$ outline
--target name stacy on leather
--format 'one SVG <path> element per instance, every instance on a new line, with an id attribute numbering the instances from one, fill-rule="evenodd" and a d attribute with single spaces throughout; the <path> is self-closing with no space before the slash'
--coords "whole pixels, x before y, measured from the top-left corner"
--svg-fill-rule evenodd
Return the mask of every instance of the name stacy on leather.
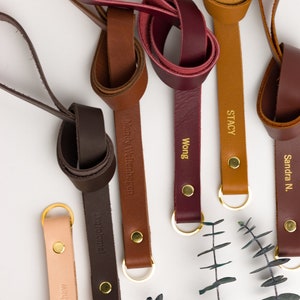
<path id="1" fill-rule="evenodd" d="M 227 133 L 232 135 L 236 135 L 236 123 L 235 118 L 236 120 L 236 115 L 235 110 L 227 110 Z"/>
<path id="2" fill-rule="evenodd" d="M 293 190 L 293 183 L 291 182 L 292 180 L 292 175 L 293 173 L 291 169 L 291 165 L 292 155 L 290 154 L 286 154 L 288 155 L 284 155 L 284 174 L 285 188 L 285 192 L 287 192 L 291 190 Z"/>
<path id="3" fill-rule="evenodd" d="M 185 138 L 183 139 L 182 140 L 182 149 L 181 158 L 182 160 L 189 159 L 189 152 L 190 142 L 190 138 Z"/>

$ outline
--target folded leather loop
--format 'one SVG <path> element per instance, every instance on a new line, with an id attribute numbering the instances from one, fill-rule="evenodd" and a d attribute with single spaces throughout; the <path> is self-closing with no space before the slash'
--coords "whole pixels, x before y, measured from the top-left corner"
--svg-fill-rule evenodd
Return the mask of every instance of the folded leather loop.
<path id="1" fill-rule="evenodd" d="M 127 268 L 151 268 L 153 264 L 151 250 L 150 231 L 148 217 L 146 186 L 144 168 L 139 101 L 143 94 L 147 85 L 147 73 L 144 54 L 139 42 L 134 37 L 134 16 L 133 11 L 115 8 L 108 8 L 107 15 L 107 32 L 102 31 L 91 69 L 91 83 L 94 90 L 114 111 L 118 163 L 118 169 L 122 215 L 124 250 L 125 263 Z M 138 242 L 133 239 L 133 234 L 138 234 L 142 237 Z"/>
<path id="2" fill-rule="evenodd" d="M 300 88 L 299 84 L 300 76 L 300 49 L 294 47 L 286 44 L 279 44 L 276 33 L 275 22 L 275 17 L 279 1 L 273 1 L 273 6 L 271 18 L 271 31 L 269 28 L 265 15 L 263 1 L 259 1 L 265 31 L 273 56 L 264 75 L 259 92 L 257 104 L 257 109 L 258 115 L 265 126 L 268 133 L 275 141 L 275 169 L 276 197 L 277 237 L 278 255 L 282 257 L 292 256 L 300 256 L 300 232 L 297 227 L 300 222 L 300 207 L 297 201 L 300 194 L 300 170 L 299 172 L 300 158 L 299 151 L 300 147 L 299 122 L 300 104 L 299 100 Z"/>
<path id="3" fill-rule="evenodd" d="M 119 289 L 118 285 L 116 264 L 112 227 L 112 221 L 110 215 L 110 208 L 108 184 L 115 170 L 115 159 L 111 141 L 105 133 L 102 112 L 100 109 L 92 108 L 77 104 L 73 104 L 70 109 L 75 115 L 76 123 L 63 122 L 58 137 L 57 151 L 58 161 L 62 169 L 75 185 L 78 188 L 83 192 L 83 197 L 91 268 L 92 272 L 92 283 L 93 299 L 119 299 Z M 108 295 L 101 293 L 100 287 L 103 282 L 109 283 L 112 289 Z M 77 183 L 81 180 L 80 185 Z"/>
<path id="4" fill-rule="evenodd" d="M 146 51 L 158 76 L 168 85 L 175 89 L 175 122 L 174 126 L 175 142 L 175 166 L 174 199 L 175 218 L 177 223 L 201 222 L 201 203 L 200 199 L 201 195 L 200 184 L 200 160 L 201 140 L 200 136 L 201 112 L 201 85 L 217 61 L 219 53 L 218 43 L 212 33 L 207 29 L 203 16 L 196 6 L 192 1 L 181 1 L 171 1 L 178 12 L 178 21 L 174 22 L 141 12 L 139 15 L 139 32 L 141 40 Z M 168 60 L 163 54 L 166 40 L 172 26 L 177 26 L 181 31 L 181 51 L 179 65 Z M 191 189 L 186 194 L 185 189 Z"/>
<path id="5" fill-rule="evenodd" d="M 217 64 L 218 102 L 219 112 L 220 144 L 221 168 L 221 189 L 220 191 L 222 195 L 232 195 L 247 194 L 247 200 L 241 205 L 224 205 L 233 209 L 240 209 L 245 206 L 249 199 L 247 165 L 246 140 L 244 110 L 243 79 L 242 60 L 239 27 L 239 21 L 244 17 L 252 0 L 239 1 L 241 0 L 232 1 L 228 0 L 204 0 L 204 4 L 209 14 L 213 17 L 214 25 L 214 32 L 220 45 L 220 57 Z"/>
<path id="6" fill-rule="evenodd" d="M 70 221 L 73 216 L 67 215 L 53 215 L 50 217 L 46 217 L 48 211 L 58 207 L 65 208 L 72 213 L 69 207 L 64 204 L 57 203 L 51 205 L 45 209 L 42 215 L 42 221 L 45 245 L 48 275 L 49 299 L 52 300 L 62 299 L 67 298 L 76 300 L 78 299 L 77 290 L 76 276 L 74 254 L 72 234 L 72 225 Z"/>
<path id="7" fill-rule="evenodd" d="M 0 13 L 0 20 L 5 21 L 13 25 L 21 33 L 28 45 L 42 82 L 46 89 L 57 110 L 41 102 L 41 101 L 19 92 L 1 83 L 0 87 L 16 96 L 49 112 L 63 120 L 58 139 L 57 153 L 59 165 L 74 184 L 79 189 L 83 192 L 83 198 L 91 268 L 93 300 L 110 299 L 120 299 L 120 293 L 117 272 L 110 204 L 108 184 L 114 173 L 115 169 L 115 159 L 112 142 L 109 137 L 105 134 L 102 110 L 77 104 L 73 104 L 69 110 L 64 107 L 55 96 L 48 85 L 36 52 L 28 36 L 20 24 L 10 16 Z"/>
<path id="8" fill-rule="evenodd" d="M 95 1 L 81 0 L 82 3 L 98 5 L 107 5 L 111 7 L 128 8 L 140 11 L 139 20 L 139 33 L 144 48 L 149 56 L 158 75 L 165 83 L 176 90 L 175 95 L 175 150 L 176 154 L 175 171 L 174 203 L 177 222 L 201 222 L 200 191 L 200 106 L 201 84 L 217 61 L 219 50 L 218 44 L 212 33 L 207 29 L 202 15 L 193 1 L 145 1 L 141 4 L 121 1 L 93 0 Z M 173 63 L 164 57 L 163 51 L 166 39 L 173 25 L 182 30 L 181 58 L 179 64 Z M 183 162 L 179 153 L 183 146 L 190 148 L 190 159 Z M 181 190 L 187 186 L 192 186 L 194 193 L 187 198 Z M 92 81 L 95 76 L 92 72 Z M 184 146 L 183 143 L 190 143 Z M 177 131 L 181 131 L 180 136 Z"/>

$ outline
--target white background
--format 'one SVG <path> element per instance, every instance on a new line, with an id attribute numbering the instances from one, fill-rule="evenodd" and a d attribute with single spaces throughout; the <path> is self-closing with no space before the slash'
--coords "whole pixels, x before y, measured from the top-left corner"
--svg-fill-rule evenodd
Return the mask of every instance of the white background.
<path id="1" fill-rule="evenodd" d="M 1 245 L 0 250 L 0 300 L 34 299 L 48 299 L 47 275 L 40 215 L 44 208 L 53 202 L 63 202 L 70 205 L 76 215 L 73 231 L 79 299 L 92 299 L 90 286 L 89 263 L 81 194 L 60 169 L 56 160 L 56 139 L 60 120 L 0 90 L 1 182 L 0 219 Z M 276 243 L 273 153 L 273 143 L 256 114 L 256 102 L 259 85 L 271 54 L 265 38 L 257 1 L 253 1 L 245 18 L 240 24 L 244 67 L 245 114 L 246 118 L 249 184 L 253 195 L 251 202 L 245 209 L 238 212 L 229 211 L 220 205 L 216 194 L 220 183 L 216 80 L 214 69 L 203 85 L 202 102 L 202 208 L 206 221 L 226 220 L 217 228 L 227 231 L 216 242 L 232 241 L 231 245 L 217 253 L 219 262 L 234 261 L 229 265 L 219 269 L 219 277 L 235 276 L 237 281 L 220 287 L 221 299 L 260 299 L 274 295 L 273 288 L 261 288 L 262 274 L 249 275 L 249 272 L 264 264 L 263 260 L 251 258 L 255 249 L 240 250 L 249 239 L 238 232 L 238 220 L 246 221 L 250 216 L 257 227 L 257 234 L 267 230 L 273 230 L 272 234 L 263 239 L 265 244 Z M 205 227 L 199 234 L 192 237 L 183 237 L 174 232 L 170 224 L 170 218 L 173 208 L 173 95 L 171 89 L 159 80 L 147 58 L 149 77 L 148 87 L 141 101 L 141 115 L 150 222 L 152 237 L 152 249 L 156 267 L 153 277 L 145 283 L 132 283 L 122 274 L 121 265 L 123 254 L 119 197 L 117 174 L 110 182 L 110 191 L 120 285 L 123 300 L 143 300 L 150 296 L 155 297 L 162 292 L 166 300 L 218 299 L 214 290 L 200 297 L 198 290 L 214 282 L 214 272 L 199 269 L 212 263 L 211 255 L 197 257 L 197 254 L 209 248 L 212 240 L 201 236 L 210 230 Z M 102 108 L 105 118 L 106 130 L 114 141 L 113 113 L 107 106 L 92 90 L 89 80 L 90 67 L 99 35 L 100 29 L 67 0 L 0 0 L 0 10 L 11 15 L 21 23 L 33 41 L 50 84 L 55 94 L 67 108 L 73 101 Z M 22 39 L 11 26 L 0 22 L 0 80 L 34 96 L 43 98 L 48 101 L 33 66 L 33 62 Z M 300 37 L 298 32 L 300 0 L 290 0 L 280 3 L 277 20 L 279 40 L 300 47 Z M 300 294 L 300 288 L 298 284 L 299 271 L 287 271 L 276 268 L 274 273 L 287 275 L 288 281 L 278 287 L 279 293 L 292 292 Z M 206 12 L 202 2 L 198 0 L 197 4 L 205 16 L 209 27 L 212 28 L 211 18 Z M 272 1 L 265 1 L 270 5 Z"/>

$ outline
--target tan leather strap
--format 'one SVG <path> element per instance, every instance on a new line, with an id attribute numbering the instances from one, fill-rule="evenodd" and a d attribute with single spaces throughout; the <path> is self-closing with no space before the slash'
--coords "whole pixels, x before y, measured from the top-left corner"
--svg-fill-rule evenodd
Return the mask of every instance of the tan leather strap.
<path id="1" fill-rule="evenodd" d="M 212 0 L 203 0 L 208 12 L 212 15 L 214 22 L 214 31 L 220 45 L 220 57 L 217 63 L 218 96 L 219 114 L 220 140 L 221 164 L 221 192 L 226 195 L 248 194 L 247 161 L 244 110 L 243 79 L 242 60 L 239 27 L 239 21 L 244 17 L 252 0 L 224 0 L 220 1 Z"/>
<path id="2" fill-rule="evenodd" d="M 117 150 L 119 183 L 121 200 L 125 263 L 128 268 L 143 268 L 152 266 L 152 259 L 148 218 L 146 187 L 141 132 L 139 101 L 143 94 L 147 84 L 147 75 L 143 50 L 139 44 L 134 38 L 134 25 L 135 19 L 132 11 L 109 7 L 107 15 L 107 32 L 102 31 L 94 59 L 91 72 L 91 83 L 96 93 L 114 110 Z"/>
<path id="3" fill-rule="evenodd" d="M 42 215 L 41 221 L 42 221 L 45 245 L 46 257 L 47 261 L 48 279 L 49 292 L 50 300 L 58 300 L 62 299 L 77 300 L 77 289 L 74 256 L 72 234 L 73 214 L 70 208 L 64 204 L 53 204 L 45 209 Z M 50 211 L 58 207 L 65 208 L 69 214 L 56 214 L 52 212 L 51 216 L 46 216 Z"/>
<path id="4" fill-rule="evenodd" d="M 300 206 L 299 202 L 300 192 L 300 156 L 299 152 L 300 146 L 300 103 L 299 99 L 300 91 L 300 50 L 287 44 L 279 44 L 276 33 L 275 22 L 275 17 L 279 0 L 272 1 L 271 25 L 269 26 L 265 15 L 264 2 L 261 0 L 259 2 L 266 35 L 273 55 L 262 81 L 258 97 L 257 108 L 258 114 L 265 126 L 269 134 L 275 141 L 275 174 L 277 233 L 278 256 L 300 256 L 300 232 L 298 227 L 300 223 Z"/>

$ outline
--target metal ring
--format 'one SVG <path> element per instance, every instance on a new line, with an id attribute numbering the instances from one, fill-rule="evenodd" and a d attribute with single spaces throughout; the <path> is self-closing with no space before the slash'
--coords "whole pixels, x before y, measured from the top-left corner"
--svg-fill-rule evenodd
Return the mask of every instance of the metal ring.
<path id="1" fill-rule="evenodd" d="M 243 208 L 247 205 L 251 198 L 251 192 L 249 186 L 248 189 L 248 194 L 246 194 L 246 199 L 241 205 L 237 206 L 233 206 L 226 203 L 223 199 L 222 185 L 221 185 L 218 192 L 218 197 L 221 204 L 226 208 L 232 210 L 239 210 Z"/>
<path id="2" fill-rule="evenodd" d="M 289 270 L 291 271 L 296 270 L 300 268 L 300 263 L 298 266 L 292 267 L 287 267 L 284 265 L 280 265 L 279 267 L 284 269 Z M 279 248 L 280 247 L 276 246 L 274 252 L 274 257 L 275 259 L 279 259 Z"/>
<path id="3" fill-rule="evenodd" d="M 171 223 L 174 230 L 181 235 L 186 236 L 191 236 L 197 233 L 201 230 L 203 226 L 204 216 L 201 211 L 201 219 L 200 223 L 197 228 L 191 231 L 184 231 L 180 229 L 177 225 L 175 218 L 175 211 L 174 211 L 171 218 Z"/>
<path id="4" fill-rule="evenodd" d="M 69 206 L 63 203 L 54 203 L 45 208 L 43 212 L 42 211 L 41 220 L 42 225 L 44 225 L 44 221 L 46 217 L 50 210 L 54 209 L 55 208 L 64 208 L 69 214 L 70 218 L 70 221 L 71 227 L 74 223 L 74 216 L 73 212 Z"/>
<path id="5" fill-rule="evenodd" d="M 153 274 L 155 269 L 155 265 L 152 259 L 152 265 L 151 265 L 149 273 L 148 273 L 144 276 L 140 278 L 135 278 L 128 274 L 128 268 L 126 266 L 125 259 L 123 259 L 122 265 L 122 269 L 124 274 L 126 278 L 135 283 L 140 283 L 144 282 L 148 280 L 152 277 Z"/>

